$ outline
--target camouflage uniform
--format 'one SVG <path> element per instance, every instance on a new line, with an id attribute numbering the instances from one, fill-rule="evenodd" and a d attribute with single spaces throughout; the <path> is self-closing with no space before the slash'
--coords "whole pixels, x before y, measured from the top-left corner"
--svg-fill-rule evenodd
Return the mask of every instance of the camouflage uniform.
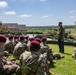
<path id="1" fill-rule="evenodd" d="M 76 48 L 74 48 L 74 54 L 72 54 L 72 59 L 73 57 L 76 61 Z"/>
<path id="2" fill-rule="evenodd" d="M 17 65 L 15 61 L 11 61 L 7 59 L 9 58 L 3 57 L 2 59 L 3 69 L 3 73 L 9 75 L 7 74 L 12 74 L 16 72 L 16 69 L 20 66 Z"/>
<path id="3" fill-rule="evenodd" d="M 36 41 L 32 41 L 30 44 L 30 53 L 29 51 L 25 51 L 22 55 L 21 53 L 20 60 L 20 67 L 21 75 L 46 75 L 44 74 L 49 75 L 50 75 L 50 73 L 48 69 L 48 65 L 46 57 L 46 55 L 43 55 L 38 52 L 40 49 L 40 43 Z M 17 75 L 19 75 L 18 73 Z"/>
<path id="4" fill-rule="evenodd" d="M 15 35 L 14 36 L 14 40 L 15 46 L 19 41 L 19 36 Z"/>
<path id="5" fill-rule="evenodd" d="M 49 75 L 50 75 L 50 73 L 48 69 L 48 66 L 47 61 L 45 57 L 44 58 L 42 54 L 41 56 L 38 52 L 25 52 L 20 56 L 21 70 L 21 74 L 24 75 L 46 75 L 44 74 Z"/>
<path id="6" fill-rule="evenodd" d="M 51 61 L 50 62 L 50 64 L 53 64 L 53 56 L 52 52 L 53 52 L 52 48 L 50 48 L 47 44 L 42 42 L 41 45 L 40 53 L 45 54 L 43 53 L 47 53 L 47 60 Z"/>
<path id="7" fill-rule="evenodd" d="M 14 62 L 9 60 L 5 57 L 3 57 L 3 54 L 4 52 L 2 47 L 0 47 L 0 75 L 8 74 L 6 75 L 13 73 L 15 73 L 17 68 L 20 67 Z M 10 62 L 10 64 L 7 64 L 7 62 Z"/>
<path id="8" fill-rule="evenodd" d="M 2 57 L 3 59 L 3 53 L 4 51 L 2 47 L 0 47 L 0 74 L 3 74 L 4 69 L 3 66 Z"/>
<path id="9" fill-rule="evenodd" d="M 12 54 L 15 46 L 14 42 L 10 41 L 6 43 L 5 42 L 4 51 L 8 51 L 11 55 Z"/>
<path id="10" fill-rule="evenodd" d="M 15 47 L 13 52 L 13 56 L 17 59 L 19 59 L 20 55 L 27 49 L 27 45 L 25 43 L 21 42 L 19 42 Z"/>

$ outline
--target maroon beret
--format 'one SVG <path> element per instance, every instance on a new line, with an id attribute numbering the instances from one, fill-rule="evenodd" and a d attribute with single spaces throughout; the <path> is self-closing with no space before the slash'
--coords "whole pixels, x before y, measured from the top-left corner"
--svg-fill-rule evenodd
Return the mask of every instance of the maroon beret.
<path id="1" fill-rule="evenodd" d="M 0 42 L 1 42 L 5 43 L 6 41 L 6 36 L 1 34 L 0 35 Z"/>
<path id="2" fill-rule="evenodd" d="M 34 38 L 29 38 L 30 41 L 34 41 Z"/>
<path id="3" fill-rule="evenodd" d="M 47 41 L 47 39 L 48 38 L 44 37 L 43 36 L 42 41 Z"/>
<path id="4" fill-rule="evenodd" d="M 18 35 L 14 35 L 14 39 L 18 39 L 20 37 Z"/>
<path id="5" fill-rule="evenodd" d="M 27 38 L 24 36 L 20 36 L 20 40 L 23 40 Z"/>
<path id="6" fill-rule="evenodd" d="M 30 44 L 30 47 L 40 49 L 40 43 L 36 41 L 32 41 Z"/>
<path id="7" fill-rule="evenodd" d="M 41 42 L 40 38 L 36 38 L 35 40 L 39 42 L 40 44 Z"/>
<path id="8" fill-rule="evenodd" d="M 30 37 L 26 36 L 26 40 L 27 39 Z"/>
<path id="9" fill-rule="evenodd" d="M 13 39 L 13 35 L 11 35 L 10 34 L 9 39 Z"/>

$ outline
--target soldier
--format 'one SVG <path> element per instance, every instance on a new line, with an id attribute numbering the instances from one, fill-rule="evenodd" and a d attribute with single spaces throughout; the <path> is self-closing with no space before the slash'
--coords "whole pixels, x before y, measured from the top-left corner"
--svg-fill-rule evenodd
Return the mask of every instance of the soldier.
<path id="1" fill-rule="evenodd" d="M 52 48 L 49 47 L 46 42 L 47 42 L 47 38 L 45 37 L 43 37 L 42 40 L 41 46 L 40 53 L 45 54 L 43 53 L 47 53 L 47 59 L 49 60 L 51 65 L 53 65 L 54 64 L 53 59 L 53 54 L 52 54 L 53 52 Z"/>
<path id="2" fill-rule="evenodd" d="M 26 39 L 25 43 L 28 44 L 29 37 L 27 36 L 26 35 Z"/>
<path id="3" fill-rule="evenodd" d="M 13 56 L 17 59 L 19 59 L 20 55 L 27 49 L 27 45 L 23 42 L 25 42 L 25 36 L 20 36 L 20 42 L 18 43 L 17 44 L 14 49 L 13 54 Z"/>
<path id="4" fill-rule="evenodd" d="M 7 59 L 9 58 L 3 57 L 2 62 L 3 62 L 4 74 L 8 74 L 6 75 L 15 73 L 17 68 L 19 68 L 19 66 L 15 61 L 11 60 Z"/>
<path id="5" fill-rule="evenodd" d="M 59 25 L 59 27 L 58 39 L 59 51 L 59 52 L 64 53 L 64 31 L 65 33 L 63 26 L 62 27 L 62 22 L 59 22 L 58 27 Z"/>
<path id="6" fill-rule="evenodd" d="M 13 36 L 11 34 L 8 39 L 9 39 L 9 41 L 5 43 L 4 50 L 4 51 L 8 51 L 8 53 L 12 54 L 14 49 L 15 45 L 13 41 Z"/>
<path id="7" fill-rule="evenodd" d="M 29 40 L 27 44 L 28 48 L 28 52 L 30 49 L 30 42 L 35 40 L 34 39 L 32 36 L 30 39 L 29 37 Z"/>
<path id="8" fill-rule="evenodd" d="M 2 60 L 4 51 L 3 48 L 6 41 L 6 37 L 4 35 L 0 34 L 0 74 L 3 74 L 4 72 L 3 64 Z"/>
<path id="9" fill-rule="evenodd" d="M 6 37 L 5 36 L 0 34 L 0 75 L 8 74 L 11 73 L 9 74 L 14 73 L 15 73 L 15 70 L 20 66 L 16 65 L 17 64 L 9 60 L 5 57 L 3 56 L 4 52 L 3 48 L 6 41 Z"/>
<path id="10" fill-rule="evenodd" d="M 50 75 L 50 73 L 48 69 L 49 68 L 45 68 L 48 67 L 47 62 L 45 59 L 46 58 L 42 56 L 44 55 L 40 55 L 39 50 L 40 50 L 40 46 L 39 42 L 35 41 L 32 41 L 30 45 L 30 52 L 26 51 L 22 54 L 21 53 L 20 60 L 20 66 L 21 64 L 20 68 L 21 66 L 20 70 L 21 68 L 20 72 L 21 70 L 21 75 L 46 75 L 44 74 L 49 75 Z M 18 75 L 19 75 L 19 74 L 18 73 Z"/>
<path id="11" fill-rule="evenodd" d="M 76 62 L 76 48 L 74 48 L 74 54 L 72 54 L 72 59 L 73 57 Z"/>
<path id="12" fill-rule="evenodd" d="M 39 42 L 40 43 L 41 43 L 41 39 L 39 38 L 34 39 Z"/>
<path id="13" fill-rule="evenodd" d="M 14 40 L 15 46 L 19 41 L 19 36 L 15 35 L 14 36 Z"/>

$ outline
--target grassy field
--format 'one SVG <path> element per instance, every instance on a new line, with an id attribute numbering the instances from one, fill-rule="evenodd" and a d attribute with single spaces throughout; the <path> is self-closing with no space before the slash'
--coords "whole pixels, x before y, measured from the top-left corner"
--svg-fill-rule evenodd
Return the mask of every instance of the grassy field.
<path id="1" fill-rule="evenodd" d="M 72 46 L 65 46 L 65 53 L 63 54 L 60 53 L 61 55 L 66 57 L 64 58 L 59 60 L 55 60 L 56 62 L 57 63 L 53 66 L 51 66 L 50 71 L 54 72 L 54 75 L 76 75 L 76 63 L 72 57 L 71 55 L 73 52 L 74 47 Z M 50 45 L 53 49 L 55 53 L 56 52 L 59 53 L 58 49 L 58 46 L 57 45 L 49 44 L 49 47 Z"/>
<path id="2" fill-rule="evenodd" d="M 53 75 L 76 75 L 76 63 L 72 57 L 71 55 L 73 54 L 73 49 L 76 47 L 70 46 L 65 46 L 65 53 L 64 54 L 60 53 L 61 56 L 65 56 L 66 57 L 58 60 L 54 60 L 57 62 L 52 66 L 49 65 L 50 69 L 50 71 L 54 73 Z M 53 44 L 49 44 L 49 46 L 51 46 L 54 51 L 54 53 L 59 53 L 58 49 L 58 45 Z M 10 55 L 9 59 L 13 58 L 11 57 Z"/>

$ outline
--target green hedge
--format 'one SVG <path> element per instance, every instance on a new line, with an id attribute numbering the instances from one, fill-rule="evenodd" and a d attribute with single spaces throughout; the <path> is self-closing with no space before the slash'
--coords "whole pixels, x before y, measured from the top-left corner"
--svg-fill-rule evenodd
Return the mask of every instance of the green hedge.
<path id="1" fill-rule="evenodd" d="M 76 42 L 64 42 L 65 45 L 76 46 Z M 58 41 L 47 41 L 48 44 L 58 44 Z"/>

